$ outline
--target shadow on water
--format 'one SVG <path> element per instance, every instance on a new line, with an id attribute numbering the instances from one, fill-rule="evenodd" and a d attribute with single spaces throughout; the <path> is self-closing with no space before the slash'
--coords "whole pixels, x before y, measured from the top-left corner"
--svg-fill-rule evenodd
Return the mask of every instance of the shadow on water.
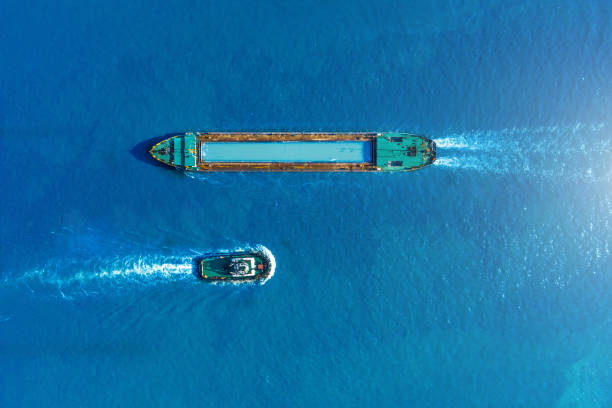
<path id="1" fill-rule="evenodd" d="M 199 273 L 198 268 L 199 263 L 207 256 L 205 255 L 200 255 L 198 256 L 193 258 L 192 263 L 192 272 L 193 276 L 194 276 L 200 280 L 202 280 L 202 278 Z"/>
<path id="2" fill-rule="evenodd" d="M 141 142 L 136 145 L 130 150 L 130 154 L 135 158 L 145 163 L 153 166 L 160 167 L 172 170 L 171 166 L 164 165 L 164 164 L 154 159 L 149 152 L 153 145 L 166 139 L 175 136 L 182 134 L 180 133 L 171 133 L 159 136 L 148 139 Z"/>

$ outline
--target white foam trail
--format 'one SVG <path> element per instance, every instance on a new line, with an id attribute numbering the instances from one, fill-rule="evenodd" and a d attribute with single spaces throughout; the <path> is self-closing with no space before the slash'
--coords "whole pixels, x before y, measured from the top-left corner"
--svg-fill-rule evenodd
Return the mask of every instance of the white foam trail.
<path id="1" fill-rule="evenodd" d="M 455 157 L 441 157 L 436 159 L 434 163 L 435 166 L 452 167 L 454 168 L 461 167 L 461 163 L 459 159 Z"/>
<path id="2" fill-rule="evenodd" d="M 461 149 L 470 148 L 470 146 L 464 138 L 458 137 L 447 137 L 443 138 L 435 139 L 435 142 L 438 148 L 457 149 Z"/>
<path id="3" fill-rule="evenodd" d="M 77 288 L 87 290 L 99 289 L 107 285 L 122 286 L 129 283 L 135 283 L 147 285 L 168 281 L 189 278 L 192 271 L 192 258 L 188 256 L 176 257 L 146 256 L 146 257 L 129 256 L 122 258 L 105 259 L 93 261 L 89 260 L 52 260 L 42 267 L 27 272 L 15 280 L 19 283 L 23 283 L 34 291 L 34 287 L 47 286 L 55 287 L 61 290 Z"/>
<path id="4" fill-rule="evenodd" d="M 612 151 L 612 138 L 602 134 L 605 130 L 604 123 L 588 126 L 580 123 L 573 126 L 556 126 L 533 128 L 510 128 L 493 131 L 474 131 L 452 134 L 440 138 L 434 139 L 438 147 L 438 157 L 434 164 L 440 168 L 465 169 L 488 173 L 540 176 L 556 180 L 599 182 L 612 180 L 612 169 L 609 164 Z"/>
<path id="5" fill-rule="evenodd" d="M 568 136 L 579 136 L 581 132 L 599 133 L 606 127 L 603 123 L 588 125 L 578 123 L 573 126 L 545 126 L 533 128 L 518 127 L 499 129 L 501 130 L 476 130 L 458 133 L 452 133 L 444 137 L 434 139 L 438 147 L 445 149 L 464 149 L 474 151 L 505 151 L 509 148 L 515 149 L 524 147 L 526 143 L 530 143 L 530 151 L 534 148 L 538 151 L 542 151 L 546 148 L 557 142 L 564 143 Z M 565 140 L 558 140 L 563 136 Z"/>
<path id="6" fill-rule="evenodd" d="M 263 245 L 259 245 L 255 247 L 255 249 L 260 251 L 264 253 L 264 254 L 269 260 L 271 265 L 271 269 L 269 274 L 268 277 L 264 280 L 259 283 L 263 285 L 273 277 L 275 272 L 276 266 L 276 261 L 274 256 L 270 250 L 264 246 Z"/>
<path id="7" fill-rule="evenodd" d="M 480 172 L 485 172 L 497 174 L 514 173 L 516 172 L 508 166 L 499 161 L 492 158 L 487 160 L 482 158 L 465 156 L 461 157 L 453 156 L 455 157 L 442 157 L 437 159 L 433 164 L 436 166 L 461 169 L 474 170 Z"/>
<path id="8" fill-rule="evenodd" d="M 129 277 L 134 276 L 150 278 L 159 277 L 170 278 L 176 276 L 188 275 L 191 271 L 191 258 L 184 258 L 178 263 L 171 263 L 167 262 L 161 263 L 148 263 L 142 260 L 139 260 L 130 267 L 123 269 L 117 269 L 105 270 L 96 274 L 91 277 L 95 279 L 99 278 L 102 279 L 120 276 L 123 277 Z"/>

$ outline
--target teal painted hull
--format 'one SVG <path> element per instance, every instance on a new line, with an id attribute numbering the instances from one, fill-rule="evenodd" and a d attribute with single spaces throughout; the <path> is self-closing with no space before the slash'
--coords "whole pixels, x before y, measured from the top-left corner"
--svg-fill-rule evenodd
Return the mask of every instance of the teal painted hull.
<path id="1" fill-rule="evenodd" d="M 167 139 L 154 145 L 150 151 L 153 157 L 163 163 L 185 171 L 350 171 L 358 172 L 367 171 L 413 171 L 431 164 L 436 160 L 436 145 L 432 140 L 418 135 L 392 132 L 382 133 L 368 132 L 360 133 L 269 133 L 190 132 Z"/>

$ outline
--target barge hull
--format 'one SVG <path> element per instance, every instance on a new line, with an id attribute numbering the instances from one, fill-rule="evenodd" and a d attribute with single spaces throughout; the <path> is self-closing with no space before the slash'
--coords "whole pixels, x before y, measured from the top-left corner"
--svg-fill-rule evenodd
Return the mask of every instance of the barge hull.
<path id="1" fill-rule="evenodd" d="M 405 133 L 389 132 L 385 133 L 367 132 L 343 133 L 245 132 L 189 132 L 165 140 L 155 145 L 150 151 L 154 158 L 179 170 L 208 172 L 215 171 L 227 172 L 240 171 L 275 171 L 322 172 L 335 171 L 356 172 L 379 171 L 412 171 L 434 163 L 436 156 L 436 147 L 433 141 L 422 136 Z M 362 162 L 338 162 L 331 153 L 329 158 L 319 161 L 293 161 L 289 156 L 286 161 L 275 159 L 275 161 L 250 161 L 242 156 L 234 161 L 206 161 L 206 149 L 217 142 L 252 144 L 253 149 L 260 149 L 253 157 L 262 157 L 262 149 L 265 149 L 265 142 L 300 142 L 304 145 L 320 142 L 360 142 L 368 145 Z M 322 143 L 318 146 L 312 146 L 321 149 Z"/>

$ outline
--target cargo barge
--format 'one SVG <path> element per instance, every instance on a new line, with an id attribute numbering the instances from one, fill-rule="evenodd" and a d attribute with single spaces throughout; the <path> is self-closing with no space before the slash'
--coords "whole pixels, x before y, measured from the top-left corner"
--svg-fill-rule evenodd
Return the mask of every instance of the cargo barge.
<path id="1" fill-rule="evenodd" d="M 422 136 L 406 133 L 388 132 L 336 133 L 248 132 L 189 132 L 168 138 L 156 144 L 151 148 L 150 153 L 156 160 L 180 170 L 209 172 L 214 171 L 406 171 L 417 170 L 436 161 L 436 142 Z"/>

